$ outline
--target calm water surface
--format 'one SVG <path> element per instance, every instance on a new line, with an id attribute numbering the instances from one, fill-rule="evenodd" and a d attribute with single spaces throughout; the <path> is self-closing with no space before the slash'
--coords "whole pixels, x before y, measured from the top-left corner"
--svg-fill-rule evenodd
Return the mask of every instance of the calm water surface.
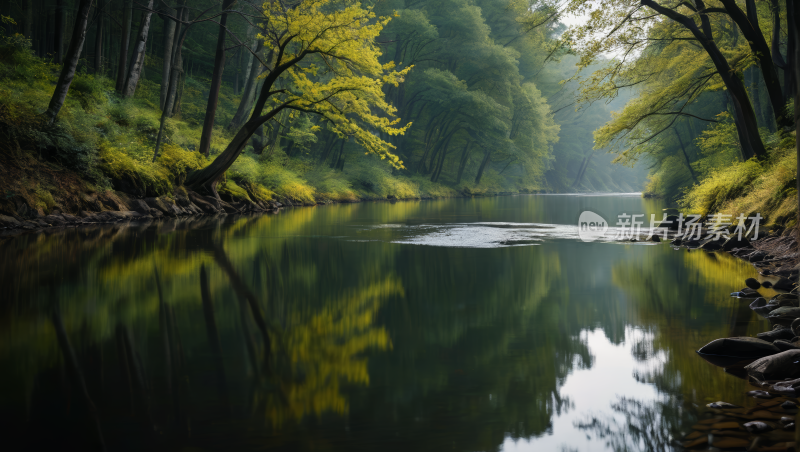
<path id="1" fill-rule="evenodd" d="M 657 213 L 663 206 L 634 195 L 572 196 L 530 196 L 321 206 L 256 217 L 168 221 L 124 227 L 101 227 L 0 239 L 0 426 L 4 439 L 18 450 L 95 448 L 99 430 L 108 450 L 238 451 L 277 450 L 320 451 L 430 450 L 479 451 L 664 450 L 694 422 L 706 403 L 721 400 L 744 405 L 747 383 L 699 359 L 693 351 L 717 337 L 751 334 L 768 329 L 743 303 L 727 296 L 755 273 L 752 267 L 727 255 L 672 250 L 667 244 L 582 243 L 577 237 L 577 218 L 583 210 L 593 210 L 613 222 L 620 213 Z M 87 388 L 82 392 L 56 333 L 61 323 Z M 93 422 L 87 399 L 94 405 L 98 427 Z"/>

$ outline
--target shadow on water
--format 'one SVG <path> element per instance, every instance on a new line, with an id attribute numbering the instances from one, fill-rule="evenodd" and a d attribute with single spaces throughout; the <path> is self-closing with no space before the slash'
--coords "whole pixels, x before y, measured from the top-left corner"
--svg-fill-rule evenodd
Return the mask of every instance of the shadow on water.
<path id="1" fill-rule="evenodd" d="M 583 447 L 586 433 L 613 450 L 624 444 L 666 444 L 691 422 L 706 399 L 737 401 L 744 388 L 694 355 L 694 350 L 715 337 L 758 332 L 762 325 L 728 297 L 751 268 L 726 256 L 671 251 L 667 246 L 610 245 L 546 236 L 529 245 L 464 248 L 441 242 L 419 245 L 397 243 L 410 232 L 386 225 L 488 223 L 501 232 L 513 229 L 504 224 L 569 225 L 587 205 L 609 216 L 628 209 L 656 209 L 638 198 L 520 197 L 471 200 L 348 205 L 301 209 L 268 216 L 187 219 L 135 225 L 88 228 L 3 239 L 0 243 L 0 284 L 5 294 L 0 309 L 0 411 L 4 435 L 22 451 L 73 446 L 86 450 L 429 450 L 511 450 L 510 441 L 536 448 L 551 440 L 569 450 Z M 607 350 L 626 350 L 632 396 L 606 392 L 613 382 L 599 379 L 589 395 L 570 389 L 577 374 L 594 372 L 610 358 L 586 331 L 596 331 L 608 340 Z M 642 399 L 634 397 L 642 387 L 653 393 Z M 587 409 L 589 399 L 601 412 Z"/>

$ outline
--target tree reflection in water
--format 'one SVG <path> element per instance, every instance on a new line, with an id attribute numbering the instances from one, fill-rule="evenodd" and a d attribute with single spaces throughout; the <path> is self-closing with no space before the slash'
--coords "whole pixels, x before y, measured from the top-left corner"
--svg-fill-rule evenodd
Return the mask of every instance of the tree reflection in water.
<path id="1" fill-rule="evenodd" d="M 609 449 L 616 451 L 658 451 L 681 450 L 677 445 L 672 432 L 680 431 L 681 427 L 691 422 L 693 417 L 680 400 L 676 398 L 645 402 L 619 395 L 617 402 L 610 404 L 613 414 L 593 416 L 582 422 L 576 422 L 575 426 L 597 440 L 602 440 Z"/>

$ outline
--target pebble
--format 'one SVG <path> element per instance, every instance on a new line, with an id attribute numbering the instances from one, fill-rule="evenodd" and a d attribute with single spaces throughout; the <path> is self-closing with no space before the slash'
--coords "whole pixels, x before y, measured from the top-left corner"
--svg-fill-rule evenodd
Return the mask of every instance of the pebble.
<path id="1" fill-rule="evenodd" d="M 789 410 L 790 409 L 797 409 L 797 405 L 795 402 L 788 400 L 787 401 L 781 404 L 781 408 Z"/>
<path id="2" fill-rule="evenodd" d="M 720 401 L 716 401 L 718 402 L 714 402 L 707 404 L 707 407 L 717 409 L 726 409 L 739 408 L 739 406 L 735 405 L 726 402 Z"/>
<path id="3" fill-rule="evenodd" d="M 753 390 L 755 391 L 751 391 L 747 392 L 747 396 L 748 395 L 755 398 L 766 399 L 771 399 L 777 396 L 773 395 L 766 391 L 758 390 Z"/>
<path id="4" fill-rule="evenodd" d="M 751 433 L 762 433 L 767 432 L 773 430 L 773 428 L 764 422 L 760 421 L 752 421 L 742 425 Z"/>

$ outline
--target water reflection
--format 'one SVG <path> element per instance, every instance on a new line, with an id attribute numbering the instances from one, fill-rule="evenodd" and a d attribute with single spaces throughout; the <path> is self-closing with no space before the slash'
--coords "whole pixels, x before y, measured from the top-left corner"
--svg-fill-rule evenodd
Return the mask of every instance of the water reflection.
<path id="1" fill-rule="evenodd" d="M 123 227 L 101 227 L 0 239 L 0 286 L 5 291 L 0 319 L 1 410 L 7 436 L 37 448 L 77 444 L 87 449 L 99 449 L 99 430 L 107 449 L 222 450 L 349 450 L 489 450 L 560 447 L 583 450 L 587 432 L 613 450 L 619 444 L 663 443 L 686 427 L 706 399 L 736 401 L 745 391 L 727 375 L 699 360 L 692 351 L 709 340 L 735 332 L 754 333 L 762 326 L 727 297 L 752 270 L 748 265 L 722 256 L 672 251 L 669 247 L 585 243 L 550 234 L 531 246 L 495 246 L 488 249 L 398 244 L 398 229 L 412 240 L 428 234 L 409 232 L 419 225 L 484 227 L 504 234 L 516 228 L 497 228 L 497 224 L 573 225 L 584 208 L 610 217 L 625 211 L 657 212 L 659 205 L 633 197 L 530 197 L 331 206 L 299 209 L 263 217 L 177 220 Z M 649 431 L 635 435 L 647 418 Z M 492 241 L 492 237 L 472 234 L 474 240 Z"/>

